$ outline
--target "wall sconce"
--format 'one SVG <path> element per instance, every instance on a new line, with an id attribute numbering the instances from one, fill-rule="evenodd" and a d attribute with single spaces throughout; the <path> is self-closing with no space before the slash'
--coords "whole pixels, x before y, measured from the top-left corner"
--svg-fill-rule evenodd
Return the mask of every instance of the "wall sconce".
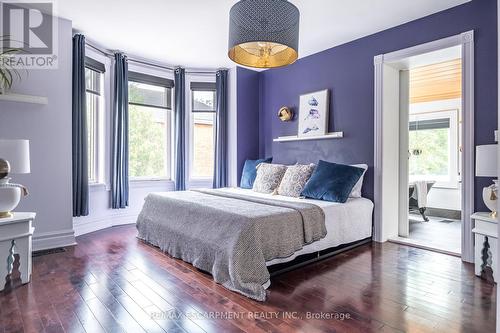
<path id="1" fill-rule="evenodd" d="M 282 122 L 290 121 L 293 119 L 294 115 L 293 111 L 289 108 L 285 106 L 284 106 L 280 108 L 278 112 L 278 117 Z"/>

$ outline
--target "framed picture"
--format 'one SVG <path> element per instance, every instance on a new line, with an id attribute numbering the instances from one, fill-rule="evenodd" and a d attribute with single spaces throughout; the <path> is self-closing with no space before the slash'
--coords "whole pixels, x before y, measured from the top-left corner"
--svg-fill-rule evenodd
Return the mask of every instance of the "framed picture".
<path id="1" fill-rule="evenodd" d="M 299 137 L 324 135 L 328 133 L 329 103 L 329 90 L 323 90 L 306 94 L 300 96 L 299 111 L 298 134 Z"/>

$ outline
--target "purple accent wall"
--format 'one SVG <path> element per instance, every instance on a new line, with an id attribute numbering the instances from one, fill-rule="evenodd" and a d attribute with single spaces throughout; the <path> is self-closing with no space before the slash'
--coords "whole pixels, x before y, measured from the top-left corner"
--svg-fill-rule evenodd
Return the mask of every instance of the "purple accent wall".
<path id="1" fill-rule="evenodd" d="M 239 183 L 243 166 L 246 159 L 259 159 L 259 72 L 240 67 L 237 67 L 237 129 L 237 177 Z"/>
<path id="2" fill-rule="evenodd" d="M 493 132 L 497 126 L 497 9 L 495 0 L 474 0 L 468 3 L 324 51 L 301 59 L 291 66 L 260 72 L 260 156 L 273 156 L 276 163 L 316 162 L 320 159 L 345 163 L 367 163 L 371 168 L 367 174 L 363 191 L 364 196 L 373 199 L 374 85 L 374 74 L 373 57 L 378 55 L 458 34 L 470 30 L 475 30 L 475 145 L 494 143 Z M 272 138 L 287 135 L 297 135 L 297 121 L 284 123 L 278 120 L 275 114 L 279 107 L 285 105 L 290 106 L 297 110 L 300 94 L 328 88 L 331 93 L 330 131 L 344 131 L 345 138 L 341 139 L 280 143 L 273 143 Z M 488 179 L 476 178 L 476 209 L 485 209 L 481 196 L 482 187 L 492 182 Z"/>

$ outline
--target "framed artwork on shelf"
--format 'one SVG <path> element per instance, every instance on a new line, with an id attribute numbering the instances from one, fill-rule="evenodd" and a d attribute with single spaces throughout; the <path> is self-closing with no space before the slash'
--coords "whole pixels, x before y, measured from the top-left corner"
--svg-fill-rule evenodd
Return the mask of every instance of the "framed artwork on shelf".
<path id="1" fill-rule="evenodd" d="M 298 135 L 299 137 L 324 135 L 328 133 L 329 111 L 329 89 L 319 91 L 306 94 L 300 96 L 299 109 Z"/>

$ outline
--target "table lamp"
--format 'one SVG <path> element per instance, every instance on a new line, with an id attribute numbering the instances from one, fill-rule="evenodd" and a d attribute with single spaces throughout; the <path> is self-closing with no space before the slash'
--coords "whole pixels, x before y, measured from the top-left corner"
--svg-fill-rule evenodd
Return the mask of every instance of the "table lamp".
<path id="1" fill-rule="evenodd" d="M 490 145 L 482 145 L 476 147 L 476 177 L 498 177 L 497 162 L 497 144 L 492 144 Z M 490 217 L 497 217 L 497 200 L 498 196 L 497 192 L 498 188 L 498 179 L 495 179 L 493 184 L 487 187 L 483 188 L 483 192 L 482 194 L 484 203 L 491 211 Z"/>
<path id="2" fill-rule="evenodd" d="M 25 174 L 30 173 L 29 142 L 28 140 L 12 140 L 0 139 L 0 218 L 8 218 L 12 216 L 11 211 L 16 208 L 19 203 L 22 196 L 26 196 L 28 194 L 27 190 L 23 185 L 12 183 L 10 182 L 11 178 L 7 176 L 10 174 Z"/>

